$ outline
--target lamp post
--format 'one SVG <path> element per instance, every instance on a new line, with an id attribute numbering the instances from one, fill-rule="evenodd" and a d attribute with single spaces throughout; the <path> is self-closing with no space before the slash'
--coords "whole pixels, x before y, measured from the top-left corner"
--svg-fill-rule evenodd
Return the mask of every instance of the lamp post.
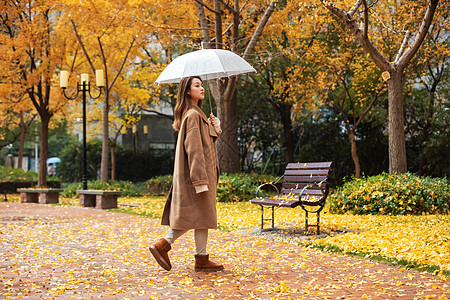
<path id="1" fill-rule="evenodd" d="M 137 160 L 137 155 L 136 151 L 137 145 L 137 125 L 133 125 L 132 127 L 133 145 L 133 158 L 134 156 L 133 162 L 134 166 L 133 171 L 133 182 L 136 182 L 136 178 Z"/>
<path id="2" fill-rule="evenodd" d="M 91 99 L 95 99 L 99 98 L 102 92 L 102 88 L 104 87 L 104 74 L 103 70 L 96 70 L 96 84 L 99 88 L 99 94 L 95 97 L 91 95 L 91 88 L 89 80 L 89 74 L 81 74 L 81 82 L 77 84 L 77 90 L 75 95 L 71 97 L 67 95 L 65 91 L 68 86 L 69 71 L 60 71 L 60 87 L 62 88 L 64 96 L 69 100 L 73 100 L 77 98 L 80 92 L 82 92 L 83 102 L 83 171 L 82 178 L 83 190 L 87 190 L 87 158 L 86 135 L 86 98 L 88 93 Z"/>

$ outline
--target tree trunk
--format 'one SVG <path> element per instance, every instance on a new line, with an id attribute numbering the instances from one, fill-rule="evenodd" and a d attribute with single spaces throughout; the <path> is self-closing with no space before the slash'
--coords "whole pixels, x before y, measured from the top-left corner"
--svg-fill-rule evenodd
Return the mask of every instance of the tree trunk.
<path id="1" fill-rule="evenodd" d="M 20 130 L 19 146 L 18 157 L 18 168 L 22 168 L 23 154 L 24 147 L 26 135 L 26 132 L 27 128 L 25 123 L 24 120 L 23 112 L 20 112 L 20 124 L 19 122 Z"/>
<path id="2" fill-rule="evenodd" d="M 108 177 L 109 155 L 109 90 L 105 87 L 104 95 L 103 108 L 103 119 L 102 142 L 102 147 L 101 164 L 100 179 L 103 181 L 108 181 Z"/>
<path id="3" fill-rule="evenodd" d="M 228 98 L 221 95 L 219 101 L 216 101 L 217 107 L 217 113 L 222 125 L 222 134 L 217 142 L 218 158 L 221 171 L 228 174 L 240 172 L 238 138 L 237 134 L 238 122 L 236 89 L 235 88 L 232 97 Z"/>
<path id="4" fill-rule="evenodd" d="M 198 0 L 197 2 L 196 0 L 197 12 L 198 16 L 200 25 L 202 29 L 201 31 L 202 33 L 202 39 L 204 48 L 206 49 L 210 48 L 210 40 L 209 33 L 208 24 L 204 10 L 204 5 L 202 0 Z M 165 56 L 168 57 L 168 55 Z"/>
<path id="5" fill-rule="evenodd" d="M 46 113 L 40 113 L 41 121 L 41 126 L 40 151 L 39 162 L 38 183 L 38 187 L 43 187 L 47 185 L 46 176 L 47 170 L 46 161 L 48 157 L 48 133 L 49 123 L 51 116 Z"/>
<path id="6" fill-rule="evenodd" d="M 355 178 L 361 178 L 361 172 L 359 160 L 357 153 L 356 136 L 354 131 L 350 130 L 348 132 L 349 139 L 351 146 L 351 154 L 355 167 Z"/>
<path id="7" fill-rule="evenodd" d="M 222 31 L 222 14 L 221 9 L 220 0 L 214 0 L 215 20 L 215 29 L 216 37 L 215 35 L 216 43 L 216 49 L 221 49 L 223 48 Z"/>
<path id="8" fill-rule="evenodd" d="M 294 142 L 293 137 L 292 130 L 291 111 L 292 105 L 287 103 L 281 103 L 280 105 L 281 117 L 283 125 L 286 145 L 286 164 L 294 161 Z"/>
<path id="9" fill-rule="evenodd" d="M 428 137 L 428 131 L 425 131 L 424 135 L 424 139 L 422 140 L 422 144 L 420 148 L 419 163 L 418 170 L 418 174 L 419 176 L 423 176 L 425 172 L 425 166 L 427 165 L 425 151 L 426 148 L 425 143 L 429 138 Z"/>
<path id="10" fill-rule="evenodd" d="M 404 124 L 403 101 L 403 77 L 401 71 L 394 70 L 390 72 L 390 78 L 388 81 L 388 98 L 389 108 L 388 115 L 389 119 L 388 123 L 389 139 L 389 169 L 391 173 L 403 173 L 407 171 L 406 149 L 405 142 Z"/>
<path id="11" fill-rule="evenodd" d="M 111 161 L 111 180 L 113 180 L 113 182 L 116 178 L 116 164 L 115 155 L 116 143 L 114 142 L 112 142 L 110 147 Z"/>

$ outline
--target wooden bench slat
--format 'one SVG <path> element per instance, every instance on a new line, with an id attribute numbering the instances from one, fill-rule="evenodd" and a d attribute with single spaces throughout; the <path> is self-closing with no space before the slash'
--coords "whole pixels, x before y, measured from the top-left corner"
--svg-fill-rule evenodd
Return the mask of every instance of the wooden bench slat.
<path id="1" fill-rule="evenodd" d="M 302 170 L 292 169 L 290 170 L 286 170 L 284 174 L 284 176 L 294 175 L 295 176 L 301 176 L 303 175 L 308 176 L 312 174 L 313 175 L 329 175 L 331 171 L 330 169 L 324 169 L 310 170 L 312 169 L 306 170 Z"/>
<path id="2" fill-rule="evenodd" d="M 252 199 L 251 202 L 253 204 L 258 204 L 271 206 L 284 207 L 289 207 L 293 208 L 299 205 L 300 204 L 298 200 L 297 199 L 289 200 L 281 200 L 269 198 L 254 198 L 256 199 Z"/>
<path id="3" fill-rule="evenodd" d="M 311 162 L 309 163 L 289 163 L 286 168 L 287 169 L 306 169 L 325 168 L 331 168 L 333 164 L 333 162 Z"/>
<path id="4" fill-rule="evenodd" d="M 256 198 L 251 200 L 252 205 L 253 204 L 257 204 L 270 206 L 283 207 L 288 207 L 293 208 L 297 207 L 301 203 L 305 205 L 314 206 L 320 205 L 323 201 L 323 197 L 317 200 L 315 199 L 311 199 L 305 198 L 305 200 L 304 201 L 302 196 L 302 201 L 298 201 L 298 199 L 294 198 L 289 200 L 287 199 L 283 199 L 261 198 Z"/>
<path id="5" fill-rule="evenodd" d="M 307 189 L 302 193 L 305 195 L 324 195 L 324 194 L 326 191 L 319 189 Z M 282 189 L 281 192 L 283 194 L 290 194 L 288 193 L 296 194 L 300 194 L 302 190 L 303 189 Z"/>
<path id="6" fill-rule="evenodd" d="M 314 175 L 316 176 L 285 176 L 283 177 L 284 181 L 291 182 L 320 182 L 327 179 L 327 176 L 320 176 Z"/>
<path id="7" fill-rule="evenodd" d="M 305 182 L 295 183 L 297 182 L 283 182 L 281 186 L 282 189 L 301 189 L 310 184 L 312 183 L 308 182 L 310 183 Z M 311 189 L 319 189 L 328 190 L 329 188 L 329 184 L 324 182 L 324 183 L 321 184 L 320 188 L 316 186 L 313 186 L 309 188 Z"/>

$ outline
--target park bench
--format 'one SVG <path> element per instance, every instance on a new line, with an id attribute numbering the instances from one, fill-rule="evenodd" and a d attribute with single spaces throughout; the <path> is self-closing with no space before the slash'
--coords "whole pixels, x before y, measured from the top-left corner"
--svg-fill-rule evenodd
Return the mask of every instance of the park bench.
<path id="1" fill-rule="evenodd" d="M 116 208 L 118 207 L 117 200 L 118 196 L 122 193 L 119 191 L 95 190 L 76 190 L 76 192 L 79 196 L 80 202 L 79 201 L 80 206 L 85 207 L 94 207 L 100 209 L 105 209 Z"/>
<path id="2" fill-rule="evenodd" d="M 309 163 L 289 163 L 283 175 L 273 182 L 269 183 L 265 183 L 259 186 L 256 191 L 256 197 L 250 201 L 253 204 L 257 204 L 261 206 L 261 229 L 264 230 L 264 221 L 268 220 L 272 220 L 272 229 L 274 229 L 274 207 L 286 207 L 293 208 L 300 206 L 305 212 L 305 230 L 308 231 L 308 227 L 317 227 L 317 234 L 320 234 L 320 213 L 324 207 L 329 191 L 329 186 L 328 179 L 333 167 L 333 162 L 311 162 Z M 269 190 L 274 189 L 278 195 L 271 197 L 258 197 L 260 191 Z M 317 213 L 317 219 L 316 225 L 312 225 L 308 224 L 308 213 Z M 272 218 L 264 218 L 264 206 L 271 206 L 272 210 Z M 282 178 L 281 191 L 278 190 L 277 184 Z"/>
<path id="3" fill-rule="evenodd" d="M 28 188 L 26 189 L 17 189 L 17 192 L 21 193 L 20 194 L 22 204 L 23 203 L 37 203 L 46 204 L 55 203 L 59 203 L 59 194 L 64 190 L 62 189 L 50 189 Z"/>

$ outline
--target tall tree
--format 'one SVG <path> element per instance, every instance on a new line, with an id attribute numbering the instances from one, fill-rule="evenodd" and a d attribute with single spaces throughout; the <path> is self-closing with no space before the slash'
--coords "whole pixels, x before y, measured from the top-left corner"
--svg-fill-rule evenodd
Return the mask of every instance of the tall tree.
<path id="1" fill-rule="evenodd" d="M 19 95 L 8 99 L 15 99 L 10 105 L 20 105 L 24 102 L 33 104 L 27 107 L 33 107 L 39 115 L 41 123 L 41 142 L 39 163 L 38 186 L 46 186 L 46 162 L 48 154 L 48 135 L 49 123 L 54 114 L 65 108 L 66 104 L 59 93 L 52 89 L 57 68 L 57 64 L 61 62 L 61 54 L 65 46 L 60 42 L 62 39 L 59 31 L 55 30 L 58 19 L 58 6 L 52 1 L 1 1 L 0 6 L 1 35 L 0 50 L 2 56 L 0 67 L 3 71 L 1 80 L 3 84 L 2 92 L 9 91 L 9 95 Z M 21 99 L 21 104 L 17 104 L 17 99 Z"/>
<path id="2" fill-rule="evenodd" d="M 419 49 L 418 53 L 412 63 L 411 70 L 412 75 L 410 84 L 411 96 L 407 98 L 406 103 L 405 115 L 406 123 L 406 133 L 414 140 L 418 143 L 418 154 L 419 158 L 418 167 L 418 174 L 422 175 L 426 174 L 427 164 L 427 153 L 431 138 L 437 133 L 446 131 L 440 125 L 443 119 L 441 114 L 445 110 L 444 101 L 445 98 L 440 91 L 445 83 L 445 76 L 449 71 L 450 43 L 450 38 L 444 24 L 448 24 L 448 15 L 450 12 L 450 7 L 447 6 L 436 14 L 434 24 L 430 29 L 424 42 L 424 46 Z"/>
<path id="3" fill-rule="evenodd" d="M 438 6 L 439 0 L 430 0 L 428 5 L 425 9 L 422 1 L 405 1 L 401 4 L 384 1 L 369 2 L 365 0 L 356 0 L 351 7 L 341 8 L 334 1 L 320 0 L 324 6 L 338 18 L 353 35 L 360 45 L 384 74 L 388 80 L 389 122 L 389 166 L 390 172 L 407 172 L 407 166 L 404 127 L 403 87 L 405 79 L 404 72 L 410 62 L 420 47 L 432 23 L 433 17 Z M 379 42 L 382 38 L 389 40 L 390 46 L 384 49 Z M 382 15 L 376 15 L 376 6 L 381 6 L 381 11 L 388 12 Z"/>
<path id="4" fill-rule="evenodd" d="M 111 97 L 113 88 L 117 82 L 121 80 L 122 72 L 126 71 L 130 61 L 138 58 L 135 46 L 146 40 L 147 36 L 133 18 L 124 6 L 113 2 L 115 1 L 106 1 L 86 2 L 73 4 L 67 1 L 66 17 L 68 18 L 78 43 L 85 58 L 84 62 L 86 63 L 91 74 L 95 74 L 95 69 L 104 69 L 105 83 L 103 98 L 101 105 L 102 109 L 102 154 L 100 172 L 100 179 L 105 181 L 109 179 L 110 139 L 110 116 L 111 108 L 116 104 Z M 86 72 L 86 68 L 80 68 Z M 105 11 L 105 7 L 110 8 Z"/>
<path id="5" fill-rule="evenodd" d="M 242 53 L 244 59 L 248 60 L 253 53 L 256 45 L 261 36 L 266 25 L 275 9 L 276 1 L 250 2 L 246 2 L 241 6 L 238 0 L 234 1 L 233 5 L 217 0 L 213 0 L 213 8 L 210 7 L 211 2 L 206 2 L 202 0 L 195 0 L 197 7 L 198 17 L 202 30 L 202 41 L 207 48 L 226 48 L 238 54 Z M 240 171 L 237 127 L 238 123 L 237 104 L 237 84 L 238 76 L 234 76 L 230 78 L 214 80 L 211 81 L 211 90 L 216 103 L 218 116 L 221 120 L 223 129 L 223 133 L 218 143 L 219 163 L 222 171 L 228 173 L 234 173 Z M 223 30 L 223 25 L 225 21 L 229 24 L 225 30 Z M 260 19 L 257 24 L 254 19 Z M 248 22 L 242 22 L 243 19 Z M 212 22 L 214 26 L 210 26 Z"/>
<path id="6" fill-rule="evenodd" d="M 276 1 L 260 1 L 254 0 L 246 2 L 241 6 L 238 0 L 231 3 L 219 0 L 194 0 L 188 1 L 159 0 L 155 1 L 139 3 L 139 5 L 128 3 L 131 12 L 136 19 L 141 21 L 149 28 L 168 58 L 166 62 L 170 63 L 173 55 L 180 55 L 187 49 L 199 49 L 202 40 L 204 48 L 217 48 L 228 49 L 242 55 L 245 59 L 249 59 L 270 17 L 275 9 Z M 227 79 L 210 81 L 210 86 L 217 108 L 217 113 L 222 122 L 223 132 L 218 144 L 219 161 L 222 171 L 229 173 L 239 171 L 239 154 L 237 140 L 237 113 L 236 90 L 238 77 L 235 76 Z"/>

